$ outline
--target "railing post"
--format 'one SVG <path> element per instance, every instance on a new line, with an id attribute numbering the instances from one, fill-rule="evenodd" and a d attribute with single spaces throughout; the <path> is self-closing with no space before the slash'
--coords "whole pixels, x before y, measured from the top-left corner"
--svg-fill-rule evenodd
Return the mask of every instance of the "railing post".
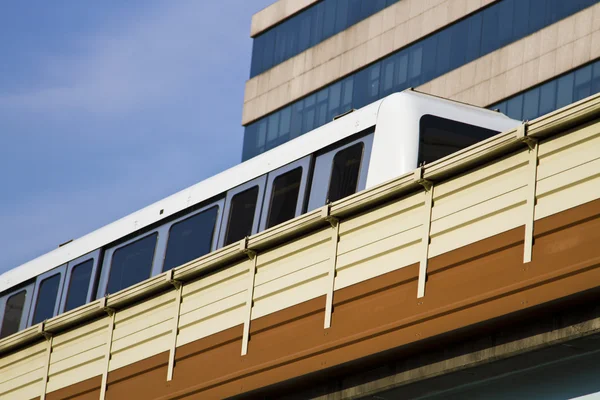
<path id="1" fill-rule="evenodd" d="M 53 335 L 50 333 L 45 331 L 45 321 L 41 325 L 40 335 L 43 335 L 46 340 L 47 347 L 46 350 L 46 358 L 44 368 L 44 373 L 42 383 L 42 389 L 41 393 L 40 400 L 45 400 L 46 396 L 48 380 L 49 380 L 49 371 L 50 367 L 51 357 L 53 342 Z"/>
<path id="2" fill-rule="evenodd" d="M 333 310 L 333 298 L 334 294 L 336 270 L 339 235 L 339 228 L 340 224 L 338 219 L 330 215 L 330 209 L 329 205 L 326 205 L 323 211 L 325 220 L 329 222 L 332 228 L 331 245 L 331 252 L 329 262 L 329 269 L 327 279 L 327 286 L 326 301 L 324 325 L 324 329 L 327 329 L 331 327 L 332 314 Z"/>
<path id="3" fill-rule="evenodd" d="M 434 187 L 433 182 L 423 179 L 423 168 L 419 167 L 415 172 L 414 177 L 415 182 L 421 185 L 425 189 L 424 216 L 421 246 L 422 245 L 419 267 L 418 288 L 417 298 L 422 298 L 425 294 L 425 287 L 427 278 L 428 256 L 430 241 L 431 218 L 433 203 L 433 193 Z"/>
<path id="4" fill-rule="evenodd" d="M 107 385 L 107 381 L 111 356 L 112 344 L 115 322 L 115 318 L 116 314 L 115 310 L 111 308 L 106 306 L 106 297 L 105 299 L 105 305 L 103 309 L 107 314 L 109 319 L 108 323 L 108 331 L 105 356 L 105 363 L 103 371 L 102 379 L 100 396 L 100 400 L 104 400 L 106 396 Z"/>
<path id="5" fill-rule="evenodd" d="M 529 147 L 527 193 L 526 216 L 525 226 L 524 251 L 523 262 L 528 263 L 532 261 L 533 241 L 536 199 L 537 174 L 538 164 L 539 145 L 537 140 L 528 136 L 527 135 L 528 122 L 526 121 L 517 128 L 517 137 Z"/>
<path id="6" fill-rule="evenodd" d="M 241 246 L 241 250 L 249 257 L 249 277 L 247 291 L 247 295 L 245 315 L 243 330 L 242 345 L 241 354 L 242 356 L 246 355 L 248 351 L 249 335 L 253 302 L 253 296 L 257 266 L 257 253 L 247 247 L 248 245 L 248 238 L 245 238 Z"/>
<path id="7" fill-rule="evenodd" d="M 177 339 L 179 331 L 178 327 L 179 323 L 181 302 L 182 302 L 182 296 L 183 286 L 182 282 L 173 279 L 173 271 L 172 269 L 167 277 L 168 281 L 174 286 L 175 290 L 175 297 L 174 312 L 172 333 L 171 343 L 171 347 L 169 353 L 169 361 L 167 375 L 167 381 L 171 381 L 173 378 L 173 373 L 175 361 L 175 355 L 176 351 Z"/>

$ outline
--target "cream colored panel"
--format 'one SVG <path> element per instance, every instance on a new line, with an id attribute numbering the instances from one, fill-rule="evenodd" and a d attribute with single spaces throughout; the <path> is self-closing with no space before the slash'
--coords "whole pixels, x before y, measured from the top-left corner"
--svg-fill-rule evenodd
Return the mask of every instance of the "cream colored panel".
<path id="1" fill-rule="evenodd" d="M 340 226 L 340 241 L 338 245 L 338 257 L 336 267 L 337 272 L 334 287 L 337 290 L 409 265 L 417 262 L 419 255 L 419 244 L 423 238 L 421 228 L 425 210 L 423 206 L 425 198 L 425 192 L 419 192 L 411 196 L 342 222 Z"/>
<path id="2" fill-rule="evenodd" d="M 407 239 L 400 239 L 400 236 L 405 234 L 419 238 L 404 245 L 399 246 L 390 251 L 377 253 L 376 256 L 369 257 L 362 259 L 360 263 L 350 264 L 341 269 L 337 269 L 337 273 L 334 286 L 335 291 L 352 285 L 384 274 L 407 266 L 417 262 L 422 249 L 420 245 L 422 235 L 419 227 L 405 233 L 393 236 L 389 239 L 400 242 Z"/>
<path id="3" fill-rule="evenodd" d="M 326 259 L 318 263 L 286 275 L 280 279 L 272 281 L 256 287 L 254 293 L 254 303 L 251 318 L 255 319 L 314 298 L 325 294 L 327 281 L 325 279 L 328 272 L 329 259 Z"/>
<path id="4" fill-rule="evenodd" d="M 463 222 L 459 223 L 455 220 L 453 224 L 447 224 L 453 227 L 431 237 L 429 253 L 430 258 L 484 239 L 523 225 L 525 220 L 525 188 L 523 188 L 485 203 L 479 206 L 475 216 L 470 215 L 471 209 L 463 210 L 457 218 L 462 217 Z M 436 224 L 432 222 L 432 230 Z M 517 202 L 519 198 L 523 200 Z"/>
<path id="5" fill-rule="evenodd" d="M 557 174 L 538 182 L 538 187 L 537 204 L 535 212 L 535 219 L 540 219 L 599 198 L 600 198 L 600 158 L 593 161 Z"/>
<path id="6" fill-rule="evenodd" d="M 0 359 L 0 384 L 1 384 L 20 375 L 27 373 L 28 370 L 42 367 L 45 363 L 45 358 L 46 344 L 42 342 L 1 358 Z"/>
<path id="7" fill-rule="evenodd" d="M 243 313 L 246 302 L 249 274 L 248 276 L 249 261 L 245 261 L 191 283 L 184 285 L 179 324 L 179 334 L 177 340 L 177 347 L 207 336 L 230 328 L 243 323 L 244 314 Z"/>
<path id="8" fill-rule="evenodd" d="M 328 228 L 260 254 L 257 260 L 257 270 L 253 297 L 254 301 L 251 318 L 255 319 L 325 294 L 326 290 L 326 277 L 331 254 L 331 230 Z"/>
<path id="9" fill-rule="evenodd" d="M 0 358 L 0 399 L 28 399 L 34 397 L 39 396 L 41 388 L 41 384 L 44 373 L 44 368 L 46 360 L 46 343 L 42 342 L 2 358 Z"/>
<path id="10" fill-rule="evenodd" d="M 393 221 L 391 218 L 402 215 L 399 219 L 404 220 L 407 215 L 406 213 L 414 208 L 424 204 L 424 197 L 417 195 L 411 195 L 407 197 L 369 211 L 353 217 L 347 220 L 343 220 L 340 226 L 340 236 L 345 236 L 353 231 L 363 228 L 369 225 L 375 224 L 380 222 Z"/>
<path id="11" fill-rule="evenodd" d="M 522 152 L 517 155 L 507 158 L 499 162 L 486 166 L 466 175 L 462 176 L 434 187 L 434 206 L 432 210 L 432 222 L 482 203 L 527 185 L 527 152 Z"/>
<path id="12" fill-rule="evenodd" d="M 600 143 L 600 134 L 599 134 L 578 142 L 562 148 L 558 151 L 540 156 L 538 175 L 538 180 L 542 180 L 556 174 L 566 170 L 597 159 L 599 155 Z M 544 147 L 542 143 L 540 150 Z"/>
<path id="13" fill-rule="evenodd" d="M 87 324 L 84 326 L 54 337 L 53 342 L 53 348 L 51 360 L 51 364 L 68 358 L 78 354 L 84 349 L 87 350 L 102 346 L 106 343 L 107 335 L 106 331 L 108 324 L 106 318 Z"/>
<path id="14" fill-rule="evenodd" d="M 104 357 L 106 353 L 106 346 L 108 322 L 107 318 L 103 318 L 57 336 L 53 340 L 53 351 L 51 357 L 47 390 L 50 392 L 93 377 L 101 375 L 104 367 Z"/>
<path id="15" fill-rule="evenodd" d="M 113 342 L 111 348 L 111 360 L 109 366 L 110 371 L 155 355 L 168 350 L 169 346 L 168 336 L 173 327 L 172 321 L 175 312 L 174 291 L 170 291 L 163 294 L 116 313 L 115 318 L 115 328 L 113 334 Z"/>
<path id="16" fill-rule="evenodd" d="M 544 141 L 540 144 L 539 155 L 541 159 L 545 158 L 568 147 L 576 146 L 592 139 L 596 139 L 600 134 L 600 121 L 562 135 L 556 136 Z"/>
<path id="17" fill-rule="evenodd" d="M 191 342 L 242 324 L 245 315 L 244 302 L 234 308 L 226 309 L 219 313 L 215 313 L 206 318 L 197 320 L 186 325 L 180 325 L 180 331 L 177 340 L 177 346 L 181 346 Z M 240 339 L 241 337 L 241 329 L 240 331 Z"/>
<path id="18" fill-rule="evenodd" d="M 342 255 L 346 253 L 351 252 L 363 247 L 368 247 L 368 245 L 410 230 L 422 225 L 424 197 L 423 193 L 418 193 L 391 205 L 387 205 L 376 210 L 372 213 L 362 215 L 347 221 L 342 221 L 340 228 L 340 241 L 338 245 L 338 254 Z M 397 242 L 399 246 L 406 244 L 406 242 Z M 339 260 L 338 261 L 338 268 L 340 267 Z"/>
<path id="19" fill-rule="evenodd" d="M 595 123 L 584 128 L 542 143 L 539 150 L 540 154 L 539 161 L 537 191 L 537 204 L 535 212 L 535 219 L 540 219 L 596 199 L 600 197 L 600 123 Z"/>
<path id="20" fill-rule="evenodd" d="M 43 377 L 43 367 L 22 375 L 4 383 L 5 384 L 0 385 L 0 399 L 2 400 L 29 399 L 40 396 Z"/>
<path id="21" fill-rule="evenodd" d="M 54 391 L 84 380 L 101 375 L 105 364 L 105 358 L 106 350 L 105 346 L 101 346 L 81 352 L 74 356 L 51 365 L 49 373 L 50 377 L 47 388 L 48 392 Z"/>
<path id="22" fill-rule="evenodd" d="M 289 275 L 303 269 L 319 263 L 329 258 L 330 253 L 331 239 L 324 242 L 320 242 L 316 245 L 307 247 L 299 251 L 292 253 L 286 258 L 280 258 L 277 263 L 261 264 L 261 255 L 258 259 L 257 275 L 256 273 L 255 286 L 259 291 L 261 286 L 267 284 L 273 285 L 273 283 L 285 278 Z M 273 290 L 280 290 L 278 288 Z"/>
<path id="23" fill-rule="evenodd" d="M 297 253 L 301 252 L 330 240 L 331 233 L 330 233 L 329 229 L 323 229 L 304 237 L 285 244 L 260 254 L 259 255 L 257 267 L 259 270 L 267 265 L 292 256 Z"/>

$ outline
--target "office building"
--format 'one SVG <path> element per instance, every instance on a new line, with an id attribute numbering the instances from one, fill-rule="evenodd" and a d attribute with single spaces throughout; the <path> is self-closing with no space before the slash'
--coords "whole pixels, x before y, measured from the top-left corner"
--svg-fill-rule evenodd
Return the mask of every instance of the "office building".
<path id="1" fill-rule="evenodd" d="M 246 83 L 242 122 L 245 127 L 243 160 L 251 158 L 322 125 L 347 111 L 359 108 L 392 93 L 412 87 L 424 92 L 485 107 L 496 108 L 514 118 L 531 119 L 600 91 L 600 16 L 600 6 L 594 0 L 280 0 L 252 16 L 251 29 L 253 47 L 250 78 Z"/>

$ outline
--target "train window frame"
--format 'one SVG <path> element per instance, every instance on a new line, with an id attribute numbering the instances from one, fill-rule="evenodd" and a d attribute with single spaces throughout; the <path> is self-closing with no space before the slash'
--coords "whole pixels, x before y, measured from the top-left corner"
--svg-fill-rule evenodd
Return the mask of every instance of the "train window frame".
<path id="1" fill-rule="evenodd" d="M 371 129 L 368 133 L 360 137 L 336 146 L 321 154 L 316 155 L 313 172 L 313 176 L 309 194 L 307 212 L 314 210 L 326 204 L 333 170 L 333 161 L 335 157 L 339 152 L 359 143 L 363 142 L 363 150 L 356 192 L 359 192 L 365 189 L 368 175 L 374 137 L 374 129 Z"/>
<path id="2" fill-rule="evenodd" d="M 220 248 L 224 247 L 230 216 L 231 208 L 231 202 L 234 196 L 255 186 L 258 186 L 258 190 L 256 206 L 254 212 L 254 218 L 252 228 L 251 235 L 256 234 L 259 230 L 259 226 L 263 202 L 267 176 L 266 174 L 247 182 L 227 191 L 225 199 L 225 206 L 223 212 L 223 217 L 221 222 L 221 226 L 219 234 L 219 243 L 218 247 Z"/>
<path id="3" fill-rule="evenodd" d="M 225 197 L 216 201 L 211 202 L 192 212 L 174 220 L 166 224 L 166 239 L 165 248 L 161 264 L 161 273 L 164 272 L 164 265 L 166 258 L 169 242 L 172 227 L 177 224 L 189 219 L 197 215 L 214 207 L 217 207 L 217 216 L 214 229 L 210 252 L 215 251 L 218 245 L 223 217 L 224 213 Z"/>
<path id="4" fill-rule="evenodd" d="M 1 332 L 4 320 L 6 303 L 10 297 L 22 291 L 26 291 L 26 296 L 23 308 L 23 312 L 20 320 L 19 327 L 16 333 L 23 330 L 28 327 L 29 319 L 29 314 L 31 309 L 31 305 L 33 296 L 33 291 L 35 282 L 28 283 L 29 284 L 15 288 L 0 295 L 0 332 Z M 7 337 L 11 335 L 5 336 Z"/>
<path id="5" fill-rule="evenodd" d="M 312 159 L 312 155 L 309 155 L 268 173 L 267 175 L 265 192 L 260 220 L 259 232 L 265 230 L 267 225 L 272 199 L 273 184 L 277 178 L 297 168 L 302 168 L 299 191 L 294 218 L 302 214 L 307 194 L 308 180 Z"/>
<path id="6" fill-rule="evenodd" d="M 95 300 L 95 287 L 98 277 L 98 270 L 101 259 L 101 248 L 70 261 L 67 265 L 64 286 L 63 292 L 61 296 L 61 302 L 59 310 L 59 314 L 65 312 L 68 293 L 73 269 L 81 264 L 86 262 L 92 259 L 93 261 L 91 275 L 85 304 Z"/>
<path id="7" fill-rule="evenodd" d="M 34 289 L 31 300 L 31 304 L 28 319 L 27 326 L 33 326 L 33 320 L 38 300 L 39 300 L 39 291 L 41 283 L 47 279 L 57 274 L 60 274 L 59 284 L 52 317 L 58 316 L 61 299 L 64 287 L 65 277 L 66 268 L 67 264 L 62 265 L 37 276 L 35 280 L 35 284 Z"/>
<path id="8" fill-rule="evenodd" d="M 96 298 L 104 297 L 107 293 L 109 279 L 112 268 L 112 264 L 114 253 L 120 249 L 155 234 L 157 235 L 152 264 L 150 270 L 150 275 L 146 278 L 144 280 L 149 278 L 158 274 L 162 268 L 162 260 L 164 256 L 166 244 L 166 225 L 161 226 L 138 235 L 126 241 L 113 246 L 105 250 L 103 260 L 98 287 L 97 291 Z"/>

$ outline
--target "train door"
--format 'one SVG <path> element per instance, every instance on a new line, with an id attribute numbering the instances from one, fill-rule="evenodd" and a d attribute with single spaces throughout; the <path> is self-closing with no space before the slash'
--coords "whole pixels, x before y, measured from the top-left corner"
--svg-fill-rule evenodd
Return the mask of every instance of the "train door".
<path id="1" fill-rule="evenodd" d="M 65 282 L 65 288 L 61 297 L 60 313 L 69 311 L 94 300 L 94 296 L 97 272 L 100 261 L 100 249 L 90 253 L 71 261 L 67 264 Z"/>
<path id="2" fill-rule="evenodd" d="M 260 222 L 259 232 L 296 217 L 302 213 L 304 206 L 310 166 L 311 156 L 307 156 L 269 173 L 266 182 L 266 187 Z"/>
<path id="3" fill-rule="evenodd" d="M 220 232 L 219 247 L 223 247 L 240 240 L 247 236 L 257 233 L 258 231 L 266 180 L 266 174 L 260 177 L 245 183 L 227 192 L 225 204 L 224 215 Z"/>
<path id="4" fill-rule="evenodd" d="M 33 293 L 31 311 L 29 315 L 29 321 L 28 326 L 32 326 L 51 318 L 58 314 L 60 299 L 62 293 L 65 277 L 67 263 L 62 266 L 55 268 L 40 275 L 36 278 L 35 288 Z"/>
<path id="5" fill-rule="evenodd" d="M 308 206 L 308 212 L 326 204 L 348 196 L 365 188 L 373 139 L 373 133 L 334 148 L 316 157 L 314 170 Z"/>
<path id="6" fill-rule="evenodd" d="M 33 295 L 34 283 L 18 288 L 6 293 L 0 297 L 0 339 L 11 335 L 27 327 L 29 311 L 31 306 L 31 300 Z"/>

